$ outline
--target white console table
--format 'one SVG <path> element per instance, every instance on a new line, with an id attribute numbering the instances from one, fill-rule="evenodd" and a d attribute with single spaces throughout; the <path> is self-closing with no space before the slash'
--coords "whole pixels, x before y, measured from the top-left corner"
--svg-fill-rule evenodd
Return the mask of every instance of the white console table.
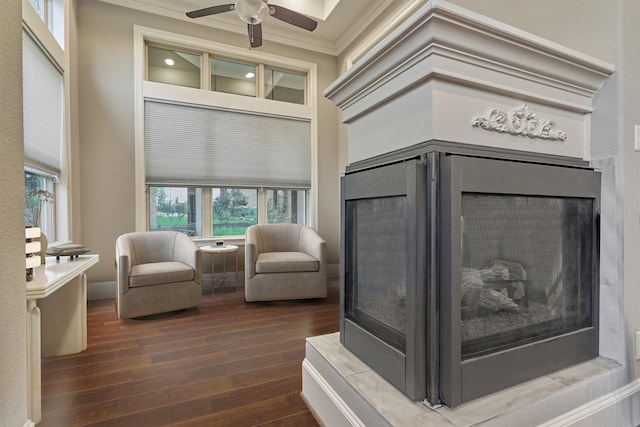
<path id="1" fill-rule="evenodd" d="M 99 255 L 82 255 L 77 258 L 61 257 L 59 261 L 54 257 L 47 257 L 46 264 L 35 268 L 33 281 L 26 282 L 27 300 L 27 320 L 28 418 L 37 424 L 41 419 L 41 358 L 77 353 L 87 349 L 87 324 L 86 317 L 87 301 L 86 278 L 85 271 L 99 261 Z"/>

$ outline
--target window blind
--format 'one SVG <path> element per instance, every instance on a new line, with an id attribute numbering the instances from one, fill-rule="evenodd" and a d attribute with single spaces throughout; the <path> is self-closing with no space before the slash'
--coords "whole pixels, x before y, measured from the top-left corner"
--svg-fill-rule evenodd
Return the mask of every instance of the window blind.
<path id="1" fill-rule="evenodd" d="M 310 134 L 310 121 L 287 117 L 273 116 L 151 100 L 147 99 L 145 103 L 145 170 L 147 184 L 183 184 L 258 187 L 266 186 L 298 188 L 309 188 L 311 183 Z"/>
<path id="2" fill-rule="evenodd" d="M 64 85 L 63 75 L 27 32 L 23 32 L 23 116 L 25 161 L 35 166 L 46 169 L 55 174 L 60 175 L 63 143 L 63 118 L 64 104 L 63 99 L 64 93 L 63 89 Z"/>

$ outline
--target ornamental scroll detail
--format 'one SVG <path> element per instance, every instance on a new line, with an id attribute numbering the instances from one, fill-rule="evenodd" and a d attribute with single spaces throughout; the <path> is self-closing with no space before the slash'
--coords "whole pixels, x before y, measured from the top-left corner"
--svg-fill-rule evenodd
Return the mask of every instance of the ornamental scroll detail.
<path id="1" fill-rule="evenodd" d="M 536 119 L 536 114 L 530 110 L 525 103 L 523 106 L 509 113 L 498 110 L 491 110 L 488 118 L 484 117 L 476 117 L 472 123 L 472 127 L 480 127 L 486 130 L 507 133 L 514 135 L 519 135 L 532 138 L 537 138 L 562 141 L 566 140 L 567 136 L 566 132 L 557 128 L 556 122 L 549 120 L 542 120 Z"/>

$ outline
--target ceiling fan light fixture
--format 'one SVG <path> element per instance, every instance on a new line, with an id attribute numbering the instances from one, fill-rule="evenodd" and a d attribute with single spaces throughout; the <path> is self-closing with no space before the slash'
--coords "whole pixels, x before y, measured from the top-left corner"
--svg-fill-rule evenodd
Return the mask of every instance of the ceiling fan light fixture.
<path id="1" fill-rule="evenodd" d="M 269 5 L 267 0 L 236 0 L 235 4 L 224 4 L 187 12 L 185 15 L 191 18 L 196 18 L 228 12 L 235 11 L 241 20 L 247 23 L 247 27 L 251 49 L 262 46 L 262 22 L 267 16 L 271 16 L 279 20 L 303 29 L 310 31 L 314 31 L 317 26 L 317 21 L 297 12 L 281 6 Z"/>
<path id="2" fill-rule="evenodd" d="M 265 17 L 269 15 L 269 6 L 262 0 L 237 0 L 235 4 L 235 10 L 240 18 L 247 23 L 253 25 L 261 23 Z"/>

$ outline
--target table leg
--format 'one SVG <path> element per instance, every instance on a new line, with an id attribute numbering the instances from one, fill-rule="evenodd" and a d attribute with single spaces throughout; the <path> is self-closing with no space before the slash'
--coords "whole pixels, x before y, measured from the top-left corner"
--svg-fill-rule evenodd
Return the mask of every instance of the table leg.
<path id="1" fill-rule="evenodd" d="M 223 275 L 222 280 L 223 286 L 227 287 L 226 286 L 226 253 L 224 253 L 222 254 L 223 258 Z"/>
<path id="2" fill-rule="evenodd" d="M 214 255 L 212 252 L 211 257 L 211 278 L 212 295 L 212 299 L 214 295 L 215 277 L 215 272 L 214 274 L 215 268 L 214 266 L 215 262 Z"/>
<path id="3" fill-rule="evenodd" d="M 239 277 L 238 268 L 238 251 L 236 251 L 235 254 L 235 281 L 236 293 L 238 290 L 238 275 Z"/>
<path id="4" fill-rule="evenodd" d="M 36 424 L 41 421 L 41 313 L 39 308 L 32 299 L 27 302 L 27 398 L 27 417 Z"/>

